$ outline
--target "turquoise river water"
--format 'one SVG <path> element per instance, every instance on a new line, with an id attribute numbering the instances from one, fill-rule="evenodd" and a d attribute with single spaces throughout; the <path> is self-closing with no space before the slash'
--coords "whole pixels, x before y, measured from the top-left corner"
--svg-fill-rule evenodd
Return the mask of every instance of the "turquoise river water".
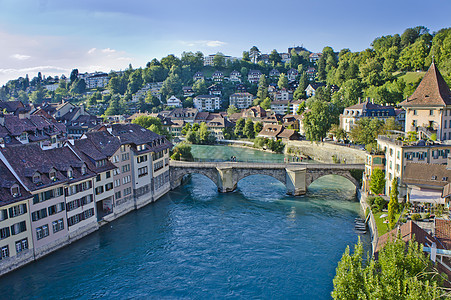
<path id="1" fill-rule="evenodd" d="M 194 174 L 186 184 L 170 192 L 158 201 L 107 224 L 91 235 L 20 269 L 0 278 L 0 294 L 2 299 L 91 299 L 100 298 L 115 299 L 144 298 L 167 299 L 205 299 L 218 298 L 241 299 L 329 299 L 336 266 L 346 246 L 356 244 L 358 237 L 354 230 L 354 218 L 358 216 L 359 205 L 354 196 L 354 186 L 346 179 L 336 176 L 325 176 L 312 183 L 307 194 L 302 197 L 286 196 L 284 184 L 268 176 L 250 176 L 240 181 L 235 193 L 219 194 L 213 182 L 201 175 Z M 219 157 L 231 157 L 230 150 L 238 158 L 248 156 L 259 159 L 268 154 L 249 149 L 197 146 L 192 150 L 197 157 L 206 153 Z M 369 248 L 369 235 L 361 236 L 367 251 Z"/>

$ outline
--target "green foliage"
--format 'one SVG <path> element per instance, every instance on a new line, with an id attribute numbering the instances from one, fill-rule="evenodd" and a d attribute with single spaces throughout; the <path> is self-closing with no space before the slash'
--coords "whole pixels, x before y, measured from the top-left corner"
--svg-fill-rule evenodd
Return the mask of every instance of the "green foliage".
<path id="1" fill-rule="evenodd" d="M 247 119 L 245 123 L 245 125 L 243 131 L 243 136 L 244 134 L 247 138 L 252 139 L 255 137 L 254 123 L 253 122 L 251 119 Z"/>
<path id="2" fill-rule="evenodd" d="M 305 111 L 306 107 L 306 101 L 302 101 L 299 106 L 296 112 L 297 115 L 300 115 Z"/>
<path id="3" fill-rule="evenodd" d="M 199 79 L 194 83 L 192 88 L 194 92 L 198 95 L 204 95 L 208 93 L 208 87 L 204 79 Z"/>
<path id="4" fill-rule="evenodd" d="M 371 144 L 376 142 L 377 136 L 385 133 L 391 130 L 400 130 L 400 125 L 395 122 L 394 118 L 388 118 L 385 122 L 376 118 L 371 119 L 369 118 L 362 118 L 356 121 L 356 125 L 351 130 L 349 136 L 353 142 L 366 145 Z"/>
<path id="5" fill-rule="evenodd" d="M 370 190 L 373 194 L 377 195 L 382 194 L 383 191 L 385 186 L 385 176 L 384 172 L 380 169 L 379 168 L 375 168 L 372 172 L 369 185 L 370 185 Z"/>
<path id="6" fill-rule="evenodd" d="M 310 111 L 305 114 L 304 121 L 304 128 L 307 139 L 311 141 L 322 141 L 326 136 L 329 129 L 336 119 L 337 113 L 333 104 L 324 102 L 319 100 L 314 100 L 310 106 Z"/>
<path id="7" fill-rule="evenodd" d="M 191 152 L 191 145 L 188 144 L 183 142 L 183 143 L 178 144 L 173 150 L 173 153 L 171 157 L 172 160 L 178 160 L 191 161 L 193 160 L 193 156 Z"/>
<path id="8" fill-rule="evenodd" d="M 263 129 L 263 125 L 262 122 L 256 121 L 258 122 L 254 123 L 254 129 L 255 135 L 258 135 L 261 131 Z"/>
<path id="9" fill-rule="evenodd" d="M 278 153 L 282 153 L 285 147 L 281 140 L 274 141 L 274 140 L 266 138 L 260 137 L 258 137 L 254 139 L 254 146 L 255 148 L 268 149 L 274 152 Z"/>
<path id="10" fill-rule="evenodd" d="M 216 139 L 214 135 L 209 131 L 207 126 L 205 122 L 203 122 L 199 125 L 200 124 L 196 123 L 191 127 L 186 134 L 186 138 L 187 142 L 194 144 L 211 144 L 215 143 Z"/>
<path id="11" fill-rule="evenodd" d="M 164 128 L 160 119 L 155 117 L 145 116 L 140 116 L 138 117 L 131 122 L 135 124 L 142 126 L 142 127 L 150 130 L 160 135 L 163 135 L 171 141 L 172 137 L 170 133 Z"/>
<path id="12" fill-rule="evenodd" d="M 421 215 L 419 213 L 415 213 L 411 215 L 411 219 L 414 221 L 417 221 L 421 219 Z"/>
<path id="13" fill-rule="evenodd" d="M 279 77 L 278 84 L 279 89 L 283 89 L 288 87 L 288 79 L 284 73 L 281 73 Z"/>
<path id="14" fill-rule="evenodd" d="M 395 214 L 399 212 L 399 208 L 398 197 L 399 193 L 398 188 L 398 182 L 397 178 L 393 178 L 390 194 L 390 200 L 388 204 L 388 215 L 389 225 L 390 229 L 394 228 L 395 224 Z"/>
<path id="15" fill-rule="evenodd" d="M 257 98 L 259 99 L 259 103 L 268 97 L 268 85 L 264 74 L 262 74 L 259 80 L 258 85 Z"/>
<path id="16" fill-rule="evenodd" d="M 371 208 L 372 208 L 373 212 L 376 213 L 377 213 L 383 210 L 387 204 L 387 200 L 386 202 L 381 196 L 378 196 L 374 198 L 374 202 Z"/>
<path id="17" fill-rule="evenodd" d="M 234 132 L 236 136 L 241 137 L 243 135 L 243 131 L 245 126 L 245 122 L 246 122 L 244 118 L 239 118 L 241 119 L 238 119 L 235 126 L 235 130 Z"/>
<path id="18" fill-rule="evenodd" d="M 241 110 L 237 109 L 234 105 L 229 105 L 228 110 L 227 108 L 227 113 L 229 117 L 233 114 L 236 113 L 237 113 Z"/>
<path id="19" fill-rule="evenodd" d="M 271 99 L 268 97 L 266 97 L 265 100 L 263 100 L 260 104 L 261 107 L 266 110 L 269 109 L 270 109 L 271 105 Z"/>
<path id="20" fill-rule="evenodd" d="M 350 250 L 348 245 L 337 267 L 335 278 L 333 279 L 334 289 L 332 293 L 332 299 L 443 299 L 447 297 L 443 290 L 439 287 L 442 283 L 441 277 L 435 272 L 430 272 L 434 270 L 431 261 L 424 254 L 422 250 L 422 246 L 413 240 L 409 241 L 406 252 L 406 245 L 404 241 L 399 238 L 393 241 L 388 241 L 380 252 L 377 260 L 373 257 L 364 260 L 363 255 L 363 244 L 359 241 L 355 246 L 353 254 L 350 254 Z"/>

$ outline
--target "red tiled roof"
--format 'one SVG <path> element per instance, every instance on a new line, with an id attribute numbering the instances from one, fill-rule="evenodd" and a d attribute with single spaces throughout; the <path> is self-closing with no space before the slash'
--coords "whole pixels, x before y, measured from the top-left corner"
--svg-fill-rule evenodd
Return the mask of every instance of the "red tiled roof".
<path id="1" fill-rule="evenodd" d="M 433 62 L 414 93 L 404 101 L 399 104 L 402 106 L 438 106 L 451 105 L 451 93 L 450 89 L 440 73 L 434 62 Z"/>

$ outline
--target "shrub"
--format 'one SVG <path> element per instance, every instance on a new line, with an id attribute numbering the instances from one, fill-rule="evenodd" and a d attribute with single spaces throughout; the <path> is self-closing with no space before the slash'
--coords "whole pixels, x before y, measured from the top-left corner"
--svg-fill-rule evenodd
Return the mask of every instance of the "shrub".
<path id="1" fill-rule="evenodd" d="M 374 201 L 374 205 L 378 207 L 380 212 L 381 211 L 382 211 L 386 205 L 387 204 L 387 200 L 386 202 L 382 197 L 378 196 L 377 196 Z"/>
<path id="2" fill-rule="evenodd" d="M 407 218 L 403 217 L 401 219 L 400 217 L 400 222 L 405 223 L 407 222 Z"/>
<path id="3" fill-rule="evenodd" d="M 368 205 L 372 206 L 374 203 L 374 201 L 376 197 L 374 196 L 369 196 L 368 195 L 367 200 Z"/>
<path id="4" fill-rule="evenodd" d="M 417 221 L 421 219 L 421 215 L 417 213 L 416 213 L 412 215 L 411 218 L 413 221 Z"/>

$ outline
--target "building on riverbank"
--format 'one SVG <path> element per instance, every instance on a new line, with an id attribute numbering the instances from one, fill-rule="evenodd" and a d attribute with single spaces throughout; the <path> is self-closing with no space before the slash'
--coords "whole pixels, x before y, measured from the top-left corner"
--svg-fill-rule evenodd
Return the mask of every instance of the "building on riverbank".
<path id="1" fill-rule="evenodd" d="M 0 275 L 5 273 L 50 253 L 97 230 L 106 221 L 110 221 L 132 210 L 137 209 L 159 198 L 170 190 L 169 173 L 169 149 L 173 146 L 166 138 L 134 124 L 116 124 L 100 126 L 99 131 L 87 133 L 79 140 L 66 143 L 63 147 L 44 150 L 37 144 L 29 144 L 10 146 L 0 149 Z"/>

